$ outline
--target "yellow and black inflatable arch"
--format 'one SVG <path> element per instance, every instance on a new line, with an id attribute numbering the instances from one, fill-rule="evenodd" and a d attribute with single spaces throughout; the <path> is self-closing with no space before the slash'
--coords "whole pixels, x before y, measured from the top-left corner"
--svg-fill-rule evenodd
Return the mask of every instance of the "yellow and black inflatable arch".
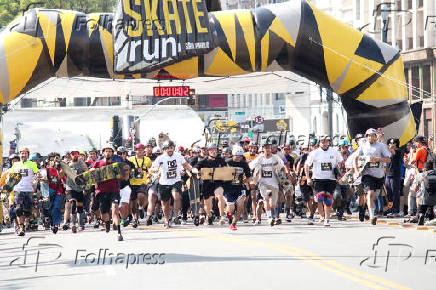
<path id="1" fill-rule="evenodd" d="M 114 59 L 112 29 L 113 14 L 85 14 L 72 11 L 37 9 L 31 10 L 5 28 L 0 34 L 0 102 L 5 104 L 41 82 L 53 76 L 89 76 L 107 78 L 154 78 L 160 73 L 183 79 L 206 76 L 228 76 L 245 74 L 257 71 L 269 71 L 286 70 L 295 72 L 336 92 L 341 98 L 348 115 L 349 132 L 353 135 L 364 132 L 368 127 L 383 128 L 388 137 L 399 137 L 403 145 L 416 134 L 415 123 L 408 104 L 403 65 L 399 50 L 373 39 L 319 10 L 306 0 L 292 0 L 284 3 L 270 5 L 251 10 L 217 11 L 209 13 L 210 28 L 215 48 L 209 53 L 176 63 L 150 73 L 129 74 L 119 75 L 114 73 L 113 65 Z"/>

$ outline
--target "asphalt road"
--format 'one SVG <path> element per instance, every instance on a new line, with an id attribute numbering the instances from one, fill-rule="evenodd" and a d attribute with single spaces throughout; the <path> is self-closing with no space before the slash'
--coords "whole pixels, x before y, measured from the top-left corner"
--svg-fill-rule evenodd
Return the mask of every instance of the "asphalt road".
<path id="1" fill-rule="evenodd" d="M 318 224 L 309 227 L 304 220 L 297 218 L 291 222 L 276 226 L 240 224 L 237 231 L 230 231 L 227 226 L 204 226 L 196 227 L 190 224 L 165 230 L 158 224 L 149 227 L 140 225 L 137 229 L 127 228 L 123 230 L 125 241 L 117 242 L 115 234 L 89 228 L 75 235 L 68 231 L 61 231 L 55 235 L 48 231 L 28 232 L 25 237 L 18 237 L 9 229 L 0 233 L 0 289 L 124 289 L 134 288 L 153 289 L 348 289 L 376 288 L 381 289 L 405 288 L 416 289 L 436 289 L 436 228 L 403 227 L 400 220 L 383 220 L 374 227 L 369 222 L 361 223 L 353 219 L 341 222 L 333 220 L 330 229 Z"/>

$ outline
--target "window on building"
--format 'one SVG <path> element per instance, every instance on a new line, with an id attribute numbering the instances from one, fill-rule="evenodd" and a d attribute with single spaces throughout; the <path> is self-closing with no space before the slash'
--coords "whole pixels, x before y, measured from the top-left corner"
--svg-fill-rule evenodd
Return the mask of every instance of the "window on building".
<path id="1" fill-rule="evenodd" d="M 411 81 L 412 85 L 411 91 L 412 93 L 412 99 L 420 99 L 420 84 L 419 67 L 417 66 L 413 67 L 412 68 L 412 72 L 411 70 L 412 76 L 411 74 L 412 82 Z"/>
<path id="2" fill-rule="evenodd" d="M 430 98 L 431 96 L 431 76 L 430 65 L 423 65 L 422 68 L 422 79 L 423 97 L 426 98 Z"/>
<path id="3" fill-rule="evenodd" d="M 409 97 L 410 95 L 410 90 L 409 75 L 409 69 L 405 68 L 404 70 L 406 85 L 407 83 L 407 91 Z"/>
<path id="4" fill-rule="evenodd" d="M 36 99 L 28 98 L 24 98 L 20 100 L 20 104 L 22 108 L 28 108 L 37 107 L 37 101 Z"/>
<path id="5" fill-rule="evenodd" d="M 413 7 L 413 0 L 408 0 L 408 5 L 407 9 L 412 9 Z"/>
<path id="6" fill-rule="evenodd" d="M 74 106 L 90 106 L 91 104 L 91 98 L 74 98 L 74 102 L 73 100 Z"/>
<path id="7" fill-rule="evenodd" d="M 423 7 L 424 3 L 423 2 L 425 1 L 421 0 L 418 0 L 418 8 L 419 8 Z"/>
<path id="8" fill-rule="evenodd" d="M 408 37 L 407 40 L 408 44 L 407 49 L 413 49 L 413 37 Z"/>
<path id="9" fill-rule="evenodd" d="M 313 128 L 313 133 L 316 135 L 318 131 L 317 128 L 317 120 L 316 116 L 313 120 L 313 126 L 312 130 Z"/>
<path id="10" fill-rule="evenodd" d="M 419 39 L 419 43 L 418 47 L 423 48 L 424 46 L 424 36 L 419 36 L 418 39 Z"/>
<path id="11" fill-rule="evenodd" d="M 402 50 L 402 41 L 400 40 L 398 41 L 397 42 L 397 46 L 399 50 Z"/>
<path id="12" fill-rule="evenodd" d="M 59 105 L 59 107 L 66 107 L 66 98 L 57 98 L 57 101 Z"/>
<path id="13" fill-rule="evenodd" d="M 338 135 L 340 130 L 339 127 L 339 117 L 337 113 L 336 116 L 336 132 Z"/>
<path id="14" fill-rule="evenodd" d="M 401 10 L 401 0 L 397 0 L 396 3 L 395 9 L 397 10 Z"/>
<path id="15" fill-rule="evenodd" d="M 360 20 L 360 0 L 356 0 L 356 20 Z"/>
<path id="16" fill-rule="evenodd" d="M 430 137 L 428 136 L 432 135 L 432 125 L 433 127 L 432 120 L 432 110 L 429 108 L 425 109 L 424 110 L 424 136 L 426 137 Z"/>

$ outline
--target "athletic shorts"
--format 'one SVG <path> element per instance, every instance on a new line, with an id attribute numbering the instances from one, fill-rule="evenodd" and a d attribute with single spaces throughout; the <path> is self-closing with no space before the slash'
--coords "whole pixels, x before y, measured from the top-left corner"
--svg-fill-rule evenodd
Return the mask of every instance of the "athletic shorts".
<path id="1" fill-rule="evenodd" d="M 96 195 L 97 201 L 99 203 L 100 207 L 101 214 L 111 213 L 110 212 L 111 207 L 113 203 L 119 204 L 120 202 L 120 193 L 118 192 L 103 192 L 105 193 L 100 193 Z"/>
<path id="2" fill-rule="evenodd" d="M 120 192 L 120 203 L 129 203 L 131 194 L 131 190 L 132 191 L 129 185 L 128 185 L 121 189 Z"/>
<path id="3" fill-rule="evenodd" d="M 382 189 L 382 188 L 384 184 L 384 178 L 377 178 L 370 175 L 365 175 L 363 176 L 362 177 L 362 182 L 364 189 L 365 193 L 369 191 L 370 190 L 374 190 L 374 191 Z"/>
<path id="4" fill-rule="evenodd" d="M 237 188 L 224 188 L 224 196 L 228 205 L 236 203 L 247 195 L 245 189 Z"/>
<path id="5" fill-rule="evenodd" d="M 221 182 L 216 182 L 205 181 L 203 184 L 203 185 L 201 193 L 201 198 L 205 200 L 209 199 L 210 197 L 214 196 L 215 192 L 215 190 L 223 186 Z"/>
<path id="6" fill-rule="evenodd" d="M 67 190 L 66 193 L 66 201 L 71 201 L 69 200 L 74 199 L 79 203 L 83 203 L 85 199 L 84 196 L 83 192 L 80 192 L 72 190 Z"/>
<path id="7" fill-rule="evenodd" d="M 161 198 L 161 201 L 166 202 L 170 200 L 172 196 L 172 192 L 175 191 L 179 193 L 183 192 L 182 191 L 182 183 L 183 182 L 179 181 L 172 185 L 163 185 L 159 184 L 158 187 L 158 191 Z"/>
<path id="8" fill-rule="evenodd" d="M 304 201 L 307 202 L 309 201 L 312 196 L 313 198 L 313 190 L 311 186 L 309 186 L 305 183 L 304 185 L 300 185 L 300 188 L 302 195 Z"/>
<path id="9" fill-rule="evenodd" d="M 148 190 L 146 185 L 130 185 L 131 190 L 130 199 L 131 200 L 136 200 L 138 197 L 138 193 L 140 193 L 147 194 Z"/>
<path id="10" fill-rule="evenodd" d="M 259 184 L 259 188 L 261 199 L 266 199 L 266 197 L 270 196 L 272 201 L 272 203 L 274 206 L 277 202 L 279 189 L 280 188 L 265 184 Z"/>
<path id="11" fill-rule="evenodd" d="M 317 179 L 319 180 L 314 180 L 313 185 L 313 189 L 315 193 L 321 193 L 319 192 L 329 193 L 327 194 L 333 195 L 334 191 L 335 191 L 337 183 L 335 180 L 323 179 Z"/>
<path id="12" fill-rule="evenodd" d="M 25 216 L 29 217 L 31 213 L 32 209 L 32 192 L 20 192 L 19 191 L 18 196 L 16 192 L 15 195 L 15 200 L 14 198 L 15 203 L 16 207 L 15 205 L 16 210 L 21 209 L 23 212 Z"/>
<path id="13" fill-rule="evenodd" d="M 149 185 L 148 188 L 148 193 L 158 196 L 158 191 L 157 186 L 158 188 L 158 182 L 156 182 L 152 185 Z"/>

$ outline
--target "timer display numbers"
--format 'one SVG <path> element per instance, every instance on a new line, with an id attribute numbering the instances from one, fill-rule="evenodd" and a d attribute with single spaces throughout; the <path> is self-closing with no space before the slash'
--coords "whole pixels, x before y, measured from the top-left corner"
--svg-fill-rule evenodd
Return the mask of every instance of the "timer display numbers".
<path id="1" fill-rule="evenodd" d="M 159 87 L 154 87 L 153 91 L 154 93 L 154 97 L 189 97 L 195 94 L 195 91 L 188 86 L 161 86 Z"/>

